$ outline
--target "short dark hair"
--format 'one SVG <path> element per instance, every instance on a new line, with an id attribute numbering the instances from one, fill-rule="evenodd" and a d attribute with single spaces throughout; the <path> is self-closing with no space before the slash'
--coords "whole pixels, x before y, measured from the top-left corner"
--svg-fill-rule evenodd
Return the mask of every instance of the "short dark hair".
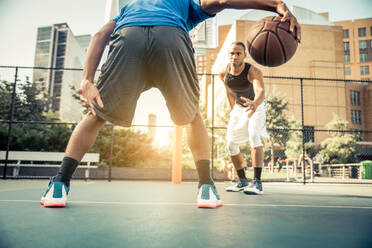
<path id="1" fill-rule="evenodd" d="M 244 51 L 246 50 L 246 47 L 244 43 L 240 41 L 235 41 L 233 42 L 232 42 L 230 46 L 234 45 L 238 45 L 243 47 Z"/>

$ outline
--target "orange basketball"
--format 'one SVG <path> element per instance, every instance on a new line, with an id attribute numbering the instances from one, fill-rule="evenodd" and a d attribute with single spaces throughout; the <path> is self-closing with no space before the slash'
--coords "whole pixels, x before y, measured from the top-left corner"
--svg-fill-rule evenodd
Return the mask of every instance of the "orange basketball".
<path id="1" fill-rule="evenodd" d="M 290 26 L 289 22 L 280 22 L 281 17 L 277 16 L 270 16 L 262 19 L 255 23 L 255 24 L 250 31 L 247 40 L 248 51 L 252 58 L 258 63 L 262 65 L 272 67 L 279 66 L 287 62 L 294 55 L 297 48 L 298 42 L 296 39 L 296 28 L 294 33 L 290 32 L 289 28 Z"/>

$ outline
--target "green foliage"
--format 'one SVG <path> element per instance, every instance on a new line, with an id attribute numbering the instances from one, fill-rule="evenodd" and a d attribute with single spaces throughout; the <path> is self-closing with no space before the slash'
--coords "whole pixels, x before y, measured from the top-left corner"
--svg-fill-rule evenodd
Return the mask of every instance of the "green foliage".
<path id="1" fill-rule="evenodd" d="M 12 132 L 10 149 L 17 151 L 44 151 L 63 152 L 67 144 L 69 136 L 70 136 L 73 128 L 65 125 L 46 125 L 24 124 L 12 124 Z M 0 124 L 0 149 L 5 151 L 7 143 L 8 128 L 8 124 Z"/>
<path id="2" fill-rule="evenodd" d="M 71 126 L 61 125 L 49 125 L 27 124 L 12 124 L 12 131 L 10 150 L 29 151 L 64 151 L 65 146 L 67 145 L 68 139 L 71 134 L 72 130 Z M 49 101 L 45 93 L 45 88 L 43 82 L 31 83 L 27 77 L 26 80 L 17 82 L 16 92 L 14 104 L 14 112 L 13 116 L 14 120 L 27 121 L 50 121 L 55 119 L 56 115 L 55 113 L 46 113 Z M 2 81 L 0 84 L 0 111 L 3 120 L 10 120 L 10 110 L 13 88 L 13 83 Z M 8 135 L 8 124 L 0 124 L 0 149 L 5 150 L 6 148 Z"/>
<path id="3" fill-rule="evenodd" d="M 324 140 L 321 144 L 324 148 L 320 153 L 323 158 L 325 163 L 335 164 L 356 162 L 354 156 L 357 148 L 357 144 L 358 136 L 354 134 L 349 134 L 344 132 L 347 126 L 347 121 L 341 119 L 335 114 L 333 114 L 333 118 L 331 122 L 329 122 L 326 126 L 330 133 L 331 137 Z"/>
<path id="4" fill-rule="evenodd" d="M 289 124 L 289 128 L 291 129 L 289 133 L 289 139 L 286 145 L 286 147 L 285 154 L 287 158 L 299 158 L 299 156 L 303 153 L 302 144 L 302 140 L 303 136 L 301 131 L 302 127 L 300 121 L 296 120 L 294 116 L 290 116 L 288 120 Z M 313 152 L 312 152 L 314 144 L 314 143 L 310 142 L 306 142 L 308 143 L 305 143 L 305 151 L 308 152 L 311 157 L 313 156 Z"/>
<path id="5" fill-rule="evenodd" d="M 30 82 L 28 77 L 26 77 L 25 81 L 21 82 L 22 81 L 17 82 L 16 94 L 14 101 L 14 114 L 13 116 L 14 120 L 41 121 L 46 119 L 43 114 L 46 110 L 48 106 L 49 101 L 45 93 L 44 94 L 45 86 L 43 82 L 35 83 Z M 13 83 L 5 81 L 0 81 L 0 107 L 1 119 L 6 120 L 10 120 L 10 110 L 12 98 L 13 87 Z"/>
<path id="6" fill-rule="evenodd" d="M 270 142 L 271 146 L 278 143 L 281 147 L 285 147 L 289 139 L 289 122 L 287 116 L 288 105 L 288 101 L 283 97 L 278 94 L 276 90 L 273 90 L 273 93 L 267 97 L 267 112 L 266 125 L 270 138 Z"/>
<path id="7" fill-rule="evenodd" d="M 169 167 L 172 155 L 170 150 L 166 148 L 160 150 L 156 149 L 152 146 L 152 140 L 148 138 L 146 134 L 131 129 L 115 128 L 113 154 L 112 166 L 147 167 Z M 43 125 L 39 124 L 13 124 L 10 149 L 21 151 L 47 151 L 64 152 L 72 132 L 74 125 L 52 124 Z M 25 121 L 47 121 L 58 122 L 58 113 L 52 112 L 46 112 L 49 103 L 42 84 L 37 85 L 26 79 L 25 83 L 19 81 L 15 98 L 14 119 Z M 103 165 L 108 165 L 110 160 L 111 146 L 111 126 L 104 126 L 101 130 L 94 145 L 89 152 L 99 152 Z M 2 119 L 9 120 L 10 118 L 9 111 L 12 94 L 12 84 L 3 80 L 0 84 L 0 110 Z M 0 124 L 0 150 L 6 150 L 8 132 L 8 124 Z"/>

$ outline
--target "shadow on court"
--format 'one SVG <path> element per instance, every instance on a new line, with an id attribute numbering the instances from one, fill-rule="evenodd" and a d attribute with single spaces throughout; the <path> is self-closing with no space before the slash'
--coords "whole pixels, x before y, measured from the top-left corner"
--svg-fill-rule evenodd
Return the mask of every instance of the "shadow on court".
<path id="1" fill-rule="evenodd" d="M 228 193 L 223 190 L 229 183 L 216 183 L 225 206 L 215 209 L 196 209 L 196 183 L 185 183 L 174 185 L 168 182 L 130 181 L 94 181 L 90 182 L 72 181 L 67 208 L 45 208 L 39 205 L 39 199 L 48 181 L 22 180 L 0 180 L 0 247 L 140 247 L 372 247 L 372 185 L 307 184 L 263 183 L 265 195 L 259 196 L 246 195 L 242 193 Z"/>

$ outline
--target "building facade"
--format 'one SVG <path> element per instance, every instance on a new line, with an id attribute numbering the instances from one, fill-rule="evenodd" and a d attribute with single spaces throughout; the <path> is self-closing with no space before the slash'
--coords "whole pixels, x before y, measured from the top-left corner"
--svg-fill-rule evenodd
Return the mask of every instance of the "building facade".
<path id="1" fill-rule="evenodd" d="M 369 62 L 360 62 L 360 54 L 357 58 L 358 63 L 362 63 L 357 70 L 358 74 L 345 75 L 348 69 L 344 69 L 349 65 L 344 63 L 345 53 L 345 41 L 343 37 L 345 28 L 339 24 L 335 25 L 327 20 L 327 13 L 318 14 L 306 9 L 294 7 L 294 12 L 298 12 L 297 17 L 302 27 L 302 41 L 299 45 L 295 55 L 290 61 L 280 67 L 263 67 L 252 60 L 248 54 L 247 61 L 261 69 L 265 76 L 299 77 L 308 78 L 323 78 L 343 80 L 352 79 L 364 79 L 368 69 L 360 69 Z M 303 80 L 303 103 L 305 128 L 309 130 L 307 140 L 319 144 L 330 135 L 326 132 L 314 132 L 313 130 L 319 129 L 326 130 L 326 124 L 332 120 L 334 112 L 342 119 L 349 121 L 349 130 L 372 130 L 371 122 L 372 116 L 371 86 L 367 83 L 361 83 L 346 81 L 318 80 Z M 245 42 L 251 27 L 255 21 L 263 17 L 252 11 L 253 17 L 247 14 L 230 26 L 229 32 L 220 32 L 219 41 L 223 41 L 223 45 L 219 44 L 217 57 L 211 69 L 212 74 L 217 74 L 223 70 L 228 62 L 227 53 L 230 44 L 236 40 Z M 302 117 L 301 94 L 301 80 L 289 79 L 275 79 L 265 78 L 266 96 L 274 93 L 279 94 L 288 100 L 288 115 L 292 115 L 301 122 Z M 214 93 L 215 113 L 222 110 L 227 100 L 223 83 L 215 76 L 214 83 Z M 207 106 L 211 106 L 212 89 L 211 82 L 205 75 L 201 80 L 202 100 Z M 209 68 L 203 68 L 209 63 L 207 58 L 202 62 L 204 67 L 198 66 L 199 70 L 208 72 Z M 361 140 L 369 143 L 372 139 L 371 134 L 365 134 Z M 362 44 L 363 54 L 367 52 L 369 57 L 369 50 L 365 48 L 364 42 L 353 42 L 359 45 Z M 364 29 L 358 28 L 357 34 L 364 35 Z M 362 39 L 369 42 L 370 36 L 366 34 Z M 364 24 L 366 32 L 372 31 L 367 24 Z M 210 114 L 211 114 L 211 107 L 207 107 Z M 350 47 L 356 46 L 350 43 Z M 362 53 L 358 48 L 358 54 Z"/>
<path id="2" fill-rule="evenodd" d="M 72 94 L 74 93 L 71 87 L 79 88 L 82 72 L 78 70 L 63 70 L 63 68 L 75 68 L 79 69 L 83 68 L 83 64 L 85 59 L 85 53 L 66 22 L 38 28 L 36 45 L 34 67 L 55 68 L 57 69 L 35 69 L 33 75 L 33 81 L 45 85 L 46 92 L 51 102 L 50 111 L 58 112 L 61 120 L 78 122 L 82 117 L 82 108 L 78 101 L 73 98 Z"/>

